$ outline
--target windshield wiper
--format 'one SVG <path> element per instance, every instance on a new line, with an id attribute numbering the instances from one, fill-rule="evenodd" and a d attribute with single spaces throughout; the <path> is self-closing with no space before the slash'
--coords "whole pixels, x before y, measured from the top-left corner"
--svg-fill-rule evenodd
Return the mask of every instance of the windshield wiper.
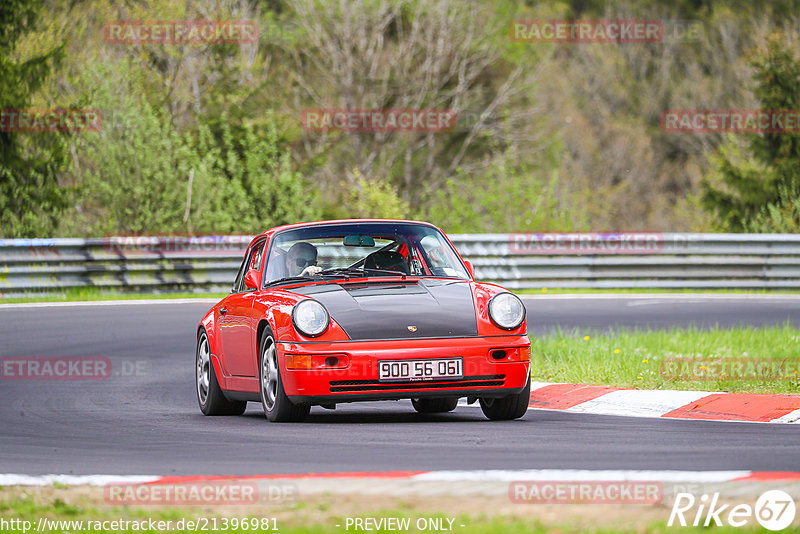
<path id="1" fill-rule="evenodd" d="M 321 278 L 328 278 L 337 277 L 328 271 L 336 271 L 336 269 L 331 269 L 333 270 L 322 271 L 313 275 L 304 275 L 285 277 L 267 283 L 264 287 L 268 287 L 282 283 L 286 283 L 308 281 L 320 281 Z"/>
<path id="2" fill-rule="evenodd" d="M 263 287 L 270 287 L 278 284 L 292 282 L 311 281 L 315 281 L 315 279 L 309 276 L 289 276 L 291 277 L 286 277 L 275 280 L 267 283 Z"/>
<path id="3" fill-rule="evenodd" d="M 362 275 L 369 276 L 370 272 L 400 276 L 405 280 L 407 276 L 405 272 L 382 269 L 364 268 L 350 267 L 346 267 L 344 268 L 336 268 L 323 270 L 320 274 L 324 275 L 329 274 Z"/>

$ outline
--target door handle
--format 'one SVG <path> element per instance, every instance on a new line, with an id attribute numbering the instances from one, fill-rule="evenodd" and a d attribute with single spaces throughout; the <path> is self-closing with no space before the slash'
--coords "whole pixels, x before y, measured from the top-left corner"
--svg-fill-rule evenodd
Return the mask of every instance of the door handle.
<path id="1" fill-rule="evenodd" d="M 220 314 L 221 315 L 225 315 L 227 312 L 228 311 L 226 307 L 224 307 L 219 310 Z"/>

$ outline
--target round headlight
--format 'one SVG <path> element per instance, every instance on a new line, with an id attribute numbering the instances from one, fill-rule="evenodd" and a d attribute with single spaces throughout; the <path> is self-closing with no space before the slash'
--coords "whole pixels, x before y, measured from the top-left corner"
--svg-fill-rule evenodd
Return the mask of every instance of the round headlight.
<path id="1" fill-rule="evenodd" d="M 521 300 L 516 296 L 511 293 L 506 292 L 498 294 L 491 298 L 488 304 L 489 315 L 493 322 L 499 327 L 507 330 L 511 330 L 520 326 L 525 317 L 525 308 Z"/>
<path id="2" fill-rule="evenodd" d="M 323 305 L 316 301 L 311 299 L 305 299 L 296 304 L 292 312 L 292 320 L 295 327 L 303 336 L 312 337 L 319 336 L 328 328 L 330 319 L 327 311 Z"/>

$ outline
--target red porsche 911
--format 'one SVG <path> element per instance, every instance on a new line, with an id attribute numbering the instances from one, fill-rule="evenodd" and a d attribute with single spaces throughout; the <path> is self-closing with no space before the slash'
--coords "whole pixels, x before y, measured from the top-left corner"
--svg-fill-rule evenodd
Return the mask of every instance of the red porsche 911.
<path id="1" fill-rule="evenodd" d="M 261 402 L 269 421 L 302 421 L 314 404 L 333 409 L 337 403 L 411 398 L 414 409 L 422 414 L 454 411 L 459 398 L 467 397 L 469 404 L 479 401 L 484 414 L 491 420 L 517 419 L 526 413 L 530 391 L 530 341 L 526 334 L 525 307 L 517 296 L 494 284 L 475 282 L 471 263 L 462 259 L 442 231 L 429 223 L 391 220 L 344 220 L 295 224 L 273 228 L 252 239 L 230 293 L 204 316 L 197 330 L 196 389 L 200 409 L 205 415 L 242 414 L 248 401 Z"/>

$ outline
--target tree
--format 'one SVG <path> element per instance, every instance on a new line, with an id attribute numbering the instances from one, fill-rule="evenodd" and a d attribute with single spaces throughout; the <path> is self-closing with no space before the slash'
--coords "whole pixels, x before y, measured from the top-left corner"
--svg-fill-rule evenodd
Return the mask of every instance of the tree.
<path id="1" fill-rule="evenodd" d="M 790 220 L 798 216 L 796 205 L 800 195 L 800 133 L 776 132 L 746 135 L 747 143 L 738 144 L 732 139 L 711 159 L 716 167 L 703 183 L 702 201 L 705 208 L 716 215 L 718 228 L 735 232 L 748 231 L 786 231 Z M 765 46 L 750 59 L 755 70 L 754 79 L 757 84 L 753 94 L 760 100 L 762 110 L 800 110 L 800 55 L 788 46 L 782 33 L 775 33 L 767 39 Z M 800 220 L 793 226 L 800 229 Z"/>
<path id="2" fill-rule="evenodd" d="M 530 94 L 539 54 L 531 51 L 518 55 L 516 64 L 506 57 L 512 47 L 506 29 L 513 10 L 508 2 L 487 4 L 479 1 L 363 0 L 348 2 L 323 2 L 319 0 L 291 0 L 289 22 L 297 39 L 282 45 L 296 62 L 292 71 L 296 100 L 302 107 L 332 109 L 450 109 L 455 118 L 453 131 L 429 132 L 382 131 L 306 133 L 299 157 L 323 189 L 329 214 L 351 199 L 350 191 L 362 191 L 364 184 L 397 192 L 403 204 L 416 211 L 457 172 L 477 175 L 490 164 L 492 144 L 521 146 L 533 153 L 544 143 L 535 125 L 543 110 L 532 103 Z"/>
<path id="3" fill-rule="evenodd" d="M 63 139 L 57 133 L 23 133 L 8 131 L 0 131 L 0 235 L 12 237 L 50 234 L 55 227 L 60 211 L 66 204 L 66 196 L 57 183 L 57 173 L 63 163 L 65 155 Z M 31 0 L 3 0 L 0 4 L 0 111 L 26 108 L 30 105 L 31 97 L 45 82 L 48 76 L 63 57 L 63 43 L 44 53 L 21 61 L 14 58 L 18 41 L 35 26 L 42 2 Z"/>
<path id="4" fill-rule="evenodd" d="M 233 121 L 226 115 L 198 116 L 195 128 L 180 134 L 163 110 L 155 107 L 136 91 L 137 84 L 144 74 L 142 66 L 132 59 L 120 61 L 96 62 L 93 69 L 84 73 L 85 83 L 93 88 L 92 107 L 109 110 L 101 131 L 86 133 L 73 139 L 76 164 L 70 170 L 79 193 L 76 197 L 77 213 L 60 228 L 66 233 L 88 235 L 168 233 L 257 233 L 271 226 L 317 218 L 317 194 L 292 166 L 286 144 L 280 135 L 272 113 L 265 113 L 259 120 L 259 128 Z"/>

